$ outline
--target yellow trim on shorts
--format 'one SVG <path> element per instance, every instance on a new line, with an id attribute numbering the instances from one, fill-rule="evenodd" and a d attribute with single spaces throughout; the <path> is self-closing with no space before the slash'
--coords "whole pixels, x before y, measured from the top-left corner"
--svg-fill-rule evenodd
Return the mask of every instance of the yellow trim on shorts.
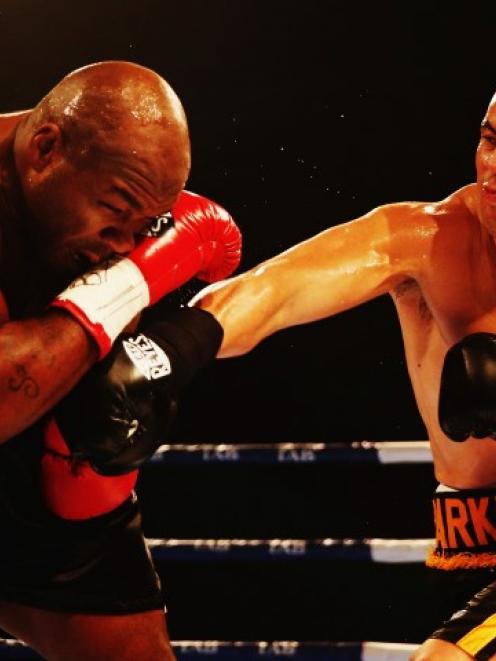
<path id="1" fill-rule="evenodd" d="M 472 629 L 464 636 L 455 643 L 456 645 L 469 654 L 473 656 L 494 639 L 496 638 L 496 613 L 490 616 L 479 625 Z"/>

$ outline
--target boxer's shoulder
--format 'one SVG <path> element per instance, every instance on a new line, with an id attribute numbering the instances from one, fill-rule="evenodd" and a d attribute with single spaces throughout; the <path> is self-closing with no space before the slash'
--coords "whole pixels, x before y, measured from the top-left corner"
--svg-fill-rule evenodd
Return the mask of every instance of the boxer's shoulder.
<path id="1" fill-rule="evenodd" d="M 6 113 L 0 113 L 0 141 L 7 137 L 18 123 L 25 117 L 33 111 L 29 110 L 23 110 L 21 111 L 12 112 Z"/>
<path id="2" fill-rule="evenodd" d="M 423 212 L 431 217 L 441 227 L 449 224 L 452 228 L 457 225 L 469 228 L 478 223 L 478 205 L 477 186 L 474 182 L 457 190 L 439 202 L 424 205 Z"/>
<path id="3" fill-rule="evenodd" d="M 471 184 L 456 191 L 442 200 L 433 202 L 406 202 L 389 204 L 381 208 L 388 222 L 389 233 L 398 241 L 406 242 L 416 251 L 431 248 L 434 240 L 438 246 L 439 242 L 458 243 L 465 241 L 473 234 L 478 232 L 480 226 L 477 214 L 475 184 Z"/>
<path id="4" fill-rule="evenodd" d="M 373 212 L 377 215 L 379 221 L 378 226 L 381 231 L 378 235 L 385 244 L 388 257 L 395 268 L 415 279 L 423 269 L 426 255 L 430 252 L 438 227 L 435 215 L 436 211 L 432 203 L 416 201 L 409 201 L 383 205 Z"/>
<path id="5" fill-rule="evenodd" d="M 476 184 L 472 183 L 457 190 L 442 200 L 426 202 L 424 201 L 413 201 L 399 202 L 384 205 L 378 209 L 391 220 L 398 219 L 415 224 L 434 224 L 438 223 L 444 219 L 449 219 L 452 217 L 461 217 L 476 216 L 476 203 L 477 199 L 476 188 Z"/>

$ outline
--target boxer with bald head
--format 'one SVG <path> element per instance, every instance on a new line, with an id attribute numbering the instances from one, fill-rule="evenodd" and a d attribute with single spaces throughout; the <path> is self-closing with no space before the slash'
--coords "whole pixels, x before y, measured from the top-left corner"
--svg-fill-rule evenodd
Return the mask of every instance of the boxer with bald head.
<path id="1" fill-rule="evenodd" d="M 221 335 L 218 324 L 199 311 L 162 324 L 152 335 L 120 336 L 136 319 L 140 312 L 196 274 L 210 282 L 230 274 L 239 261 L 239 233 L 228 213 L 213 202 L 183 190 L 191 166 L 187 121 L 179 99 L 165 80 L 147 68 L 127 62 L 103 62 L 80 69 L 63 78 L 32 110 L 0 116 L 0 420 L 0 520 L 3 532 L 0 553 L 0 627 L 24 640 L 48 659 L 174 659 L 167 633 L 161 587 L 144 540 L 134 487 L 137 467 L 152 453 L 168 422 L 162 401 L 173 409 L 175 391 L 163 383 L 172 366 L 191 374 L 217 351 Z M 106 430 L 105 443 L 99 446 L 99 430 L 87 424 L 92 413 L 92 386 L 74 396 L 76 416 L 84 407 L 86 429 L 91 437 L 92 465 L 86 439 L 78 437 L 77 456 L 73 439 L 63 437 L 52 412 L 85 376 L 106 375 L 117 358 L 122 362 L 118 379 L 129 380 L 129 391 L 124 399 L 107 383 L 102 386 L 116 416 L 122 405 L 121 428 Z M 211 328 L 212 347 L 198 351 L 193 338 L 197 326 Z M 156 411 L 159 416 L 152 439 L 145 432 Z M 82 426 L 66 415 L 78 434 Z M 185 377 L 175 373 L 172 380 L 185 382 Z M 120 351 L 129 362 L 124 371 Z M 139 417 L 146 410 L 146 425 Z"/>
<path id="2" fill-rule="evenodd" d="M 31 242 L 35 239 L 36 256 L 51 275 L 67 277 L 115 252 L 126 252 L 133 248 L 135 235 L 142 227 L 147 218 L 153 218 L 170 208 L 188 178 L 190 163 L 189 141 L 186 119 L 180 101 L 167 83 L 148 69 L 123 62 L 111 62 L 83 68 L 64 78 L 19 124 L 14 141 L 15 160 L 24 199 L 32 214 L 29 229 Z"/>
<path id="3" fill-rule="evenodd" d="M 496 443 L 490 438 L 474 438 L 488 435 L 488 410 L 480 411 L 479 424 L 485 413 L 485 425 L 467 426 L 466 441 L 454 443 L 439 426 L 438 411 L 441 372 L 448 349 L 467 335 L 496 331 L 496 96 L 484 116 L 476 158 L 477 180 L 436 203 L 408 202 L 384 205 L 353 221 L 332 227 L 237 277 L 208 287 L 191 302 L 214 315 L 225 331 L 219 357 L 235 356 L 249 351 L 264 338 L 281 329 L 331 316 L 389 292 L 393 299 L 401 324 L 408 369 L 420 412 L 431 442 L 436 476 L 441 485 L 434 499 L 437 543 L 427 561 L 435 574 L 453 581 L 467 580 L 475 592 L 493 581 L 496 564 Z M 496 582 L 465 604 L 471 593 L 453 607 L 458 612 L 420 648 L 414 660 L 437 660 L 496 659 Z M 467 364 L 467 346 L 463 346 L 461 359 L 455 356 L 455 369 L 449 368 L 446 379 L 454 372 L 456 381 Z M 479 386 L 482 378 L 496 374 L 496 363 L 492 364 L 486 375 L 477 349 Z M 463 415 L 459 406 L 464 397 L 457 397 L 455 408 Z M 491 431 L 496 432 L 494 405 Z M 472 399 L 466 389 L 464 401 Z"/>

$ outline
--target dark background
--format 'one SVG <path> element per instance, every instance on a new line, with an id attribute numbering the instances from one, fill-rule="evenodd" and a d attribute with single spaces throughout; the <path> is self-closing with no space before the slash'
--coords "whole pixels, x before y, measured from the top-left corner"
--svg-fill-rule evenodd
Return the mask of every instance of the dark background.
<path id="1" fill-rule="evenodd" d="M 194 160 L 189 188 L 213 198 L 230 210 L 243 231 L 245 250 L 241 269 L 247 268 L 332 225 L 351 219 L 380 204 L 401 200 L 439 200 L 474 178 L 473 157 L 481 118 L 496 85 L 496 20 L 489 3 L 305 0 L 93 0 L 77 3 L 59 0 L 0 0 L 0 112 L 31 107 L 64 75 L 75 68 L 103 59 L 129 59 L 158 70 L 177 90 L 189 116 Z M 425 439 L 406 372 L 399 328 L 391 301 L 385 297 L 336 317 L 276 334 L 244 358 L 218 362 L 201 374 L 184 397 L 172 440 L 180 442 L 334 441 L 362 439 Z M 432 466 L 375 467 L 351 465 L 166 467 L 149 464 L 142 473 L 141 494 L 147 536 L 168 537 L 431 537 L 430 495 L 433 487 Z M 276 567 L 228 563 L 204 566 L 184 559 L 158 566 L 166 588 L 172 638 L 269 638 L 402 640 L 420 642 L 454 607 L 441 616 L 425 568 L 417 567 L 280 562 Z M 195 282 L 171 298 L 184 303 L 198 287 Z"/>
<path id="2" fill-rule="evenodd" d="M 79 66 L 105 59 L 129 59 L 153 68 L 169 80 L 182 99 L 190 121 L 194 161 L 188 188 L 217 200 L 230 210 L 245 234 L 242 270 L 328 227 L 354 217 L 379 204 L 399 200 L 438 200 L 473 179 L 473 154 L 480 121 L 496 83 L 494 14 L 483 3 L 387 2 L 362 3 L 327 0 L 284 2 L 277 0 L 120 0 L 92 0 L 81 3 L 35 0 L 1 0 L 0 5 L 0 112 L 30 107 L 65 74 Z M 361 439 L 412 439 L 425 437 L 406 374 L 399 329 L 390 299 L 382 298 L 356 310 L 301 328 L 289 329 L 264 342 L 250 356 L 217 364 L 203 373 L 185 397 L 173 434 L 176 441 L 327 441 Z M 179 296 L 185 301 L 194 289 L 193 285 Z"/>

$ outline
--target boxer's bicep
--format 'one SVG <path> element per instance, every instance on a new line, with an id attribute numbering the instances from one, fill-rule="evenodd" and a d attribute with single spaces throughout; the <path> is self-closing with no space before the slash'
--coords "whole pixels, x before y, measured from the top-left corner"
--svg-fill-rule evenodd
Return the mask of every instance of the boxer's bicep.
<path id="1" fill-rule="evenodd" d="M 390 291 L 406 278 L 416 277 L 422 264 L 421 248 L 428 234 L 419 230 L 415 223 L 420 221 L 422 214 L 417 211 L 418 204 L 398 204 L 375 209 L 361 218 L 328 229 L 289 250 L 267 263 L 267 274 L 273 269 L 272 278 L 277 281 L 277 289 L 285 298 L 274 323 L 281 327 L 312 321 L 333 315 L 356 306 Z"/>
<path id="2" fill-rule="evenodd" d="M 428 234 L 415 227 L 418 205 L 405 204 L 379 208 L 356 220 L 328 229 L 237 277 L 203 290 L 192 302 L 214 314 L 223 327 L 225 334 L 219 357 L 225 357 L 246 352 L 267 336 L 280 329 L 324 318 L 356 306 L 391 290 L 405 277 L 414 277 L 421 261 L 420 243 Z"/>

